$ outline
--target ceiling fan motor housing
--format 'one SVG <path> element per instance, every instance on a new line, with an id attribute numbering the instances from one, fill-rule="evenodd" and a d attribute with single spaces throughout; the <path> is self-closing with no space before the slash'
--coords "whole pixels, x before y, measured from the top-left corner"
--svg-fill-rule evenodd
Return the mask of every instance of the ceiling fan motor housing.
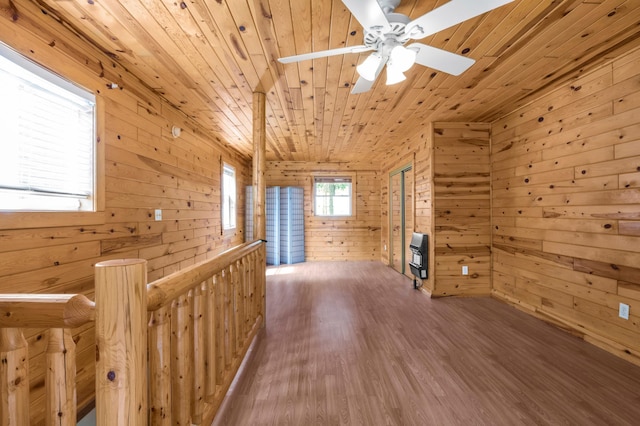
<path id="1" fill-rule="evenodd" d="M 388 29 L 373 27 L 364 30 L 364 45 L 376 49 L 390 39 L 394 40 L 401 45 L 407 42 L 410 38 L 405 32 L 406 25 L 410 22 L 410 18 L 405 15 L 397 13 L 387 13 L 386 16 L 389 22 L 390 26 Z"/>
<path id="2" fill-rule="evenodd" d="M 401 0 L 377 0 L 380 7 L 384 12 L 386 14 L 392 13 L 399 4 L 400 4 Z"/>

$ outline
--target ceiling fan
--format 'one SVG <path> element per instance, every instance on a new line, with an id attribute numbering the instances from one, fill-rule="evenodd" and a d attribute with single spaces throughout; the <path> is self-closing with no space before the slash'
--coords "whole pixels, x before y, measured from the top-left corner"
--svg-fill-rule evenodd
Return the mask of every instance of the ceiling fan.
<path id="1" fill-rule="evenodd" d="M 452 0 L 437 8 L 413 20 L 403 14 L 393 13 L 401 0 L 342 0 L 345 5 L 364 28 L 364 44 L 315 52 L 280 58 L 281 63 L 289 63 L 349 53 L 358 53 L 373 51 L 356 69 L 360 76 L 350 93 L 363 93 L 370 89 L 386 64 L 387 85 L 396 84 L 406 79 L 404 72 L 410 69 L 415 63 L 454 75 L 459 75 L 470 67 L 475 61 L 470 58 L 420 43 L 405 44 L 410 40 L 421 39 L 511 2 L 514 0 Z"/>

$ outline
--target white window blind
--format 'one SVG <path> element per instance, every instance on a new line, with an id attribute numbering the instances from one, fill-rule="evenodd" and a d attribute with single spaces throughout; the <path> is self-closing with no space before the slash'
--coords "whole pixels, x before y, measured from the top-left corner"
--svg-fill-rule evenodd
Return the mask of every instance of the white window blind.
<path id="1" fill-rule="evenodd" d="M 95 127 L 95 98 L 93 94 L 80 88 L 32 62 L 0 43 L 0 128 L 2 132 L 0 143 L 0 210 L 11 211 L 90 211 L 94 209 Z"/>
<path id="2" fill-rule="evenodd" d="M 222 190 L 223 196 L 222 216 L 223 220 L 223 229 L 232 229 L 236 227 L 236 182 L 235 169 L 231 166 L 227 164 L 224 164 L 223 169 L 223 186 Z"/>

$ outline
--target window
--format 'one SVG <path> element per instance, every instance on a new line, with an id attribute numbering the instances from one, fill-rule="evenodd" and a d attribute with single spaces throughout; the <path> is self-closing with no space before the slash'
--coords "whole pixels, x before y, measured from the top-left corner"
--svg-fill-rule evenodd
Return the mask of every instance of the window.
<path id="1" fill-rule="evenodd" d="M 32 62 L 0 43 L 0 127 L 3 131 L 0 146 L 0 211 L 95 211 L 95 144 L 96 138 L 95 97 L 92 93 L 80 88 Z"/>
<path id="2" fill-rule="evenodd" d="M 231 166 L 225 163 L 223 166 L 223 185 L 222 192 L 223 198 L 222 209 L 223 229 L 227 230 L 236 228 L 236 182 L 235 169 Z"/>
<path id="3" fill-rule="evenodd" d="M 352 216 L 353 212 L 352 191 L 352 177 L 348 176 L 316 176 L 314 179 L 314 212 L 316 216 Z"/>

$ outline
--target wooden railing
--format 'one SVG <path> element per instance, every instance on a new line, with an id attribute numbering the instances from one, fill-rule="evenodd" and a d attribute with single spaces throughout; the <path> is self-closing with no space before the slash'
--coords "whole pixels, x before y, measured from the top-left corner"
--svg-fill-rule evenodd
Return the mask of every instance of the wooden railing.
<path id="1" fill-rule="evenodd" d="M 95 303 L 80 295 L 48 295 L 26 294 L 0 295 L 0 425 L 29 425 L 30 421 L 28 346 L 21 330 L 25 328 L 48 328 L 45 422 L 48 425 L 76 425 L 75 348 L 70 329 L 95 321 L 96 349 L 96 419 L 98 425 L 171 425 L 210 424 L 226 393 L 256 333 L 264 323 L 265 305 L 265 245 L 259 240 L 229 250 L 212 259 L 147 284 L 145 259 L 130 259 L 102 262 L 95 266 Z"/>

